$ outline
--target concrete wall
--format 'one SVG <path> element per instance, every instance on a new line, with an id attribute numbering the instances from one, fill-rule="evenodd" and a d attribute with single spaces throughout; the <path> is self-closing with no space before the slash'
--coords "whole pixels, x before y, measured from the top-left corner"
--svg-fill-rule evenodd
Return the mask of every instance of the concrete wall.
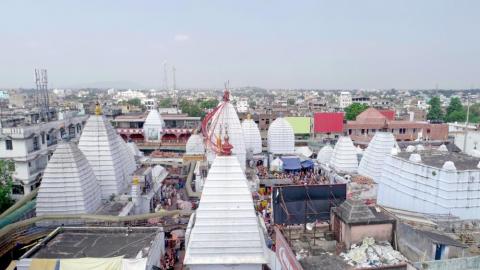
<path id="1" fill-rule="evenodd" d="M 398 209 L 422 213 L 443 214 L 452 214 L 463 219 L 476 219 L 480 218 L 480 196 L 478 196 L 480 189 L 480 170 L 449 171 L 409 161 L 396 156 L 387 156 L 383 168 L 382 175 L 378 180 L 379 184 L 378 197 L 378 204 Z"/>
<path id="2" fill-rule="evenodd" d="M 442 260 L 423 262 L 418 262 L 413 264 L 417 269 L 422 270 L 426 269 L 431 270 L 443 270 L 447 269 L 450 270 L 476 270 L 480 269 L 480 256 L 476 256 L 474 257 L 469 257 L 454 259 Z"/>
<path id="3" fill-rule="evenodd" d="M 410 260 L 414 262 L 426 261 L 435 260 L 435 255 L 436 245 L 431 239 L 426 237 L 422 232 L 414 229 L 408 225 L 399 223 L 397 227 L 397 234 L 398 248 L 400 252 L 404 255 Z M 460 247 L 450 246 L 446 246 L 443 254 L 442 255 L 442 259 L 445 259 L 461 257 L 463 256 L 464 249 Z"/>
<path id="4" fill-rule="evenodd" d="M 350 244 L 361 242 L 365 237 L 371 237 L 378 241 L 387 241 L 391 242 L 392 240 L 393 225 L 390 223 L 387 224 L 361 225 L 351 227 L 350 230 L 351 235 Z"/>
<path id="5" fill-rule="evenodd" d="M 191 265 L 186 269 L 193 270 L 260 270 L 262 269 L 262 265 L 258 264 L 259 265 L 249 264 L 238 264 L 234 265 Z"/>

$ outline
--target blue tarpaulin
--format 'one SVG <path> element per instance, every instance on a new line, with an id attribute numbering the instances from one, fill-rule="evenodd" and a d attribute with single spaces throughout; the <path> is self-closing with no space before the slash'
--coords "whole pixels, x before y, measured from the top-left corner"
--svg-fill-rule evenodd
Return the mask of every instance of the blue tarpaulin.
<path id="1" fill-rule="evenodd" d="M 301 162 L 301 167 L 305 169 L 310 169 L 314 167 L 314 164 L 312 160 L 305 160 Z"/>
<path id="2" fill-rule="evenodd" d="M 284 157 L 280 159 L 283 161 L 283 169 L 287 171 L 293 171 L 300 170 L 302 167 L 300 161 L 300 159 L 296 157 Z"/>

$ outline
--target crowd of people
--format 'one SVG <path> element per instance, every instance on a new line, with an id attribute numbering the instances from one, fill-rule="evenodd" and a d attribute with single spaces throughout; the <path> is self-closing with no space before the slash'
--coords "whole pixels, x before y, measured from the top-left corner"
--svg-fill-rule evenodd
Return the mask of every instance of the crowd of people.
<path id="1" fill-rule="evenodd" d="M 324 184 L 328 184 L 326 177 L 322 176 L 320 173 L 313 169 L 307 170 L 292 171 L 270 172 L 268 170 L 264 165 L 258 165 L 257 168 L 258 175 L 260 179 L 269 179 L 267 178 L 276 179 L 286 179 L 291 180 L 292 184 L 301 185 Z"/>
<path id="2" fill-rule="evenodd" d="M 165 270 L 171 270 L 175 269 L 175 264 L 180 261 L 179 260 L 179 250 L 181 250 L 183 245 L 184 245 L 183 240 L 178 239 L 176 236 L 167 232 L 165 235 L 166 236 L 165 243 L 165 252 L 164 256 L 161 260 L 160 266 L 161 265 L 160 269 Z"/>

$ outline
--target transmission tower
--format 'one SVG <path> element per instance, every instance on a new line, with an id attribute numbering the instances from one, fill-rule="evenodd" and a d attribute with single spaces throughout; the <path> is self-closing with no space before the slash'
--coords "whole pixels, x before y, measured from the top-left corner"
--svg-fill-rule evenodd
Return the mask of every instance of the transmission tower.
<path id="1" fill-rule="evenodd" d="M 49 99 L 48 86 L 48 75 L 46 69 L 35 69 L 35 78 L 36 88 L 35 101 L 35 106 L 39 109 L 40 115 L 40 120 L 48 122 L 50 119 Z"/>
<path id="2" fill-rule="evenodd" d="M 173 90 L 176 90 L 176 70 L 175 66 L 172 66 L 172 70 L 173 82 Z"/>
<path id="3" fill-rule="evenodd" d="M 167 67 L 167 63 L 166 59 L 163 63 L 164 73 L 164 88 L 167 92 L 169 90 L 168 87 L 168 72 Z"/>

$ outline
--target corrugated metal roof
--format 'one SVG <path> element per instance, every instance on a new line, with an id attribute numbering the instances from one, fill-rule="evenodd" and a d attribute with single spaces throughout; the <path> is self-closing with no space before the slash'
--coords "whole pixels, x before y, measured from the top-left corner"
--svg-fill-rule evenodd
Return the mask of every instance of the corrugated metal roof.
<path id="1" fill-rule="evenodd" d="M 317 133 L 338 133 L 343 131 L 343 125 L 344 113 L 340 113 L 332 112 L 334 113 L 326 112 L 320 112 L 314 114 L 314 132 Z"/>
<path id="2" fill-rule="evenodd" d="M 261 228 L 253 206 L 253 199 L 248 187 L 245 175 L 240 167 L 238 160 L 235 156 L 217 156 L 208 174 L 203 190 L 199 206 L 196 212 L 195 222 L 187 246 L 184 264 L 188 265 L 203 264 L 219 264 L 223 265 L 234 264 L 266 264 L 267 262 L 265 242 Z"/>

